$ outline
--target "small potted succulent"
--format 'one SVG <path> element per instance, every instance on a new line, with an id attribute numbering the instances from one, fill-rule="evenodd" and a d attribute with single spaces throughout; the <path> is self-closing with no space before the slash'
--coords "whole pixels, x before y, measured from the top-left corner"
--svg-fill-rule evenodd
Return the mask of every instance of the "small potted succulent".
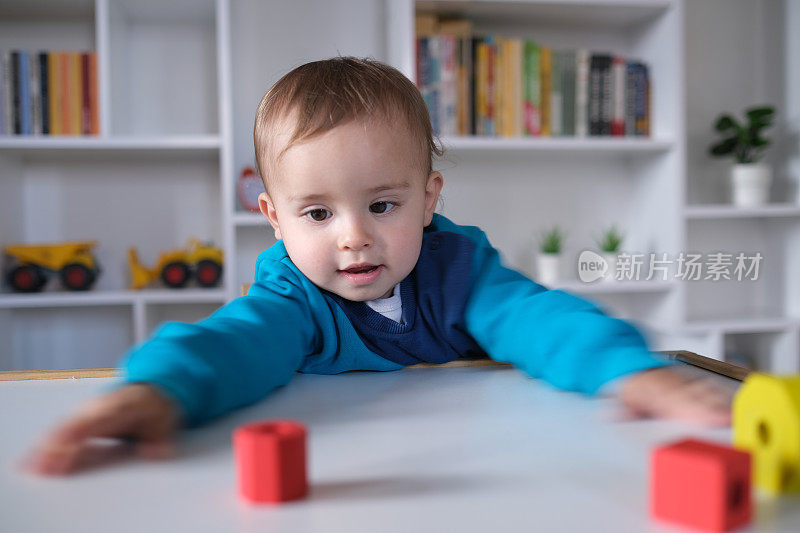
<path id="1" fill-rule="evenodd" d="M 606 280 L 616 280 L 616 271 L 617 257 L 619 253 L 621 245 L 624 239 L 624 235 L 619 231 L 615 225 L 613 225 L 603 231 L 600 238 L 596 240 L 598 247 L 600 248 L 601 254 L 608 266 L 608 270 L 605 276 Z"/>
<path id="2" fill-rule="evenodd" d="M 542 284 L 547 286 L 554 285 L 560 280 L 561 274 L 561 262 L 564 234 L 558 226 L 554 226 L 553 228 L 543 233 L 540 238 L 539 243 L 539 252 L 537 255 L 537 281 Z"/>
<path id="3" fill-rule="evenodd" d="M 768 164 L 757 162 L 771 144 L 770 140 L 761 136 L 761 131 L 772 124 L 775 109 L 771 106 L 759 106 L 745 110 L 746 123 L 741 123 L 730 114 L 720 114 L 716 120 L 714 127 L 724 138 L 709 148 L 709 154 L 716 157 L 734 157 L 735 163 L 731 172 L 732 204 L 739 206 L 755 206 L 768 203 L 770 186 L 772 181 L 772 169 Z"/>

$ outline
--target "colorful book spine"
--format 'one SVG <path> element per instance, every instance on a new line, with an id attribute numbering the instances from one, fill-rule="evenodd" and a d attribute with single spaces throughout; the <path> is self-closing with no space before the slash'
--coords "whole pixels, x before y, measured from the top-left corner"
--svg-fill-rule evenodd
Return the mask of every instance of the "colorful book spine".
<path id="1" fill-rule="evenodd" d="M 603 116 L 603 97 L 604 95 L 603 84 L 604 55 L 593 54 L 590 58 L 589 91 L 589 135 L 594 136 L 603 135 L 603 128 L 602 124 Z"/>
<path id="2" fill-rule="evenodd" d="M 70 135 L 72 122 L 70 113 L 71 111 L 71 88 L 69 72 L 70 66 L 70 58 L 68 53 L 64 52 L 59 52 L 59 82 L 61 94 L 60 100 L 61 102 L 61 135 Z"/>
<path id="3" fill-rule="evenodd" d="M 479 135 L 487 135 L 488 105 L 488 63 L 489 45 L 482 41 L 477 44 L 476 67 L 476 133 Z"/>
<path id="4" fill-rule="evenodd" d="M 551 112 L 552 90 L 552 49 L 545 46 L 540 46 L 541 64 L 541 135 L 546 137 L 551 135 Z"/>
<path id="5" fill-rule="evenodd" d="M 40 135 L 44 132 L 42 131 L 41 96 L 41 79 L 38 53 L 31 53 L 29 56 L 29 80 L 30 102 L 31 128 L 32 135 Z"/>
<path id="6" fill-rule="evenodd" d="M 61 79 L 61 69 L 62 58 L 60 53 L 54 52 L 48 53 L 48 81 L 49 85 L 48 90 L 50 98 L 49 104 L 50 132 L 51 135 L 63 135 L 63 101 Z"/>
<path id="7" fill-rule="evenodd" d="M 91 52 L 89 59 L 89 88 L 90 108 L 91 124 L 90 133 L 93 135 L 99 135 L 100 131 L 99 124 L 99 101 L 98 80 L 97 57 L 96 52 Z"/>
<path id="8" fill-rule="evenodd" d="M 611 92 L 613 104 L 612 105 L 610 125 L 610 134 L 613 136 L 625 136 L 625 99 L 626 77 L 626 64 L 625 59 L 619 56 L 612 57 L 611 77 L 612 83 Z"/>
<path id="9" fill-rule="evenodd" d="M 487 77 L 486 86 L 486 106 L 485 135 L 492 136 L 497 135 L 496 128 L 496 107 L 498 83 L 496 79 L 496 42 L 494 36 L 487 36 L 485 39 L 486 43 L 487 57 L 486 73 Z"/>
<path id="10" fill-rule="evenodd" d="M 626 85 L 625 108 L 625 132 L 626 136 L 635 136 L 636 86 L 636 63 L 633 61 L 626 61 Z"/>
<path id="11" fill-rule="evenodd" d="M 591 83 L 590 52 L 586 49 L 580 49 L 576 51 L 575 105 L 575 133 L 576 137 L 585 137 L 589 135 L 591 121 L 590 100 Z"/>
<path id="12" fill-rule="evenodd" d="M 513 123 L 513 136 L 518 137 L 523 136 L 523 119 L 524 115 L 523 106 L 523 78 L 522 74 L 523 62 L 523 40 L 514 38 L 511 42 L 512 84 L 512 97 L 513 109 L 512 113 Z"/>
<path id="13" fill-rule="evenodd" d="M 471 93 L 473 84 L 471 82 L 473 77 L 472 48 L 472 41 L 471 37 L 459 37 L 457 41 L 457 53 L 458 57 L 457 76 L 457 84 L 458 104 L 457 111 L 458 135 L 469 135 L 472 131 L 471 118 L 473 114 L 469 111 L 473 101 Z"/>
<path id="14" fill-rule="evenodd" d="M 49 90 L 49 55 L 45 52 L 41 52 L 37 54 L 38 58 L 38 62 L 40 86 L 41 95 L 40 108 L 42 128 L 42 134 L 46 135 L 50 135 Z"/>
<path id="15" fill-rule="evenodd" d="M 0 121 L 0 134 L 7 135 L 13 134 L 13 89 L 11 85 L 11 64 L 10 66 L 11 57 L 9 51 L 0 51 L 0 76 L 3 76 L 0 80 L 0 86 L 2 86 L 2 105 L 3 109 L 2 116 L 2 121 Z"/>
<path id="16" fill-rule="evenodd" d="M 508 39 L 501 37 L 496 37 L 495 42 L 494 80 L 495 84 L 494 97 L 495 123 L 495 135 L 507 137 L 508 133 L 507 129 L 508 115 L 507 103 L 508 97 L 508 86 L 507 57 L 508 53 L 507 46 Z"/>
<path id="17" fill-rule="evenodd" d="M 562 134 L 565 136 L 575 136 L 575 116 L 576 102 L 575 85 L 576 63 L 576 54 L 575 50 L 562 51 L 561 62 L 561 68 L 562 74 L 561 81 L 563 98 L 562 105 Z"/>
<path id="18" fill-rule="evenodd" d="M 82 131 L 81 123 L 82 105 L 82 89 L 81 66 L 81 54 L 77 52 L 71 52 L 68 57 L 69 64 L 68 71 L 70 88 L 69 89 L 69 105 L 70 109 L 69 114 L 70 119 L 69 126 L 70 135 L 80 135 Z"/>
<path id="19" fill-rule="evenodd" d="M 612 82 L 612 73 L 611 69 L 612 63 L 612 57 L 609 55 L 600 55 L 601 73 L 601 90 L 600 113 L 600 136 L 608 136 L 611 132 L 611 122 L 613 105 Z"/>
<path id="20" fill-rule="evenodd" d="M 89 88 L 90 80 L 89 56 L 87 52 L 80 54 L 80 69 L 82 90 L 81 93 L 81 133 L 85 135 L 91 134 L 92 125 L 91 122 L 91 113 L 90 92 Z"/>
<path id="21" fill-rule="evenodd" d="M 441 127 L 439 121 L 440 114 L 438 109 L 439 103 L 439 76 L 438 53 L 438 40 L 435 36 L 419 37 L 420 65 L 420 90 L 427 107 L 434 133 L 438 135 L 441 131 Z"/>
<path id="22" fill-rule="evenodd" d="M 650 134 L 649 115 L 650 101 L 649 103 L 650 94 L 648 68 L 644 63 L 636 63 L 636 69 L 637 73 L 636 80 L 636 101 L 635 106 L 636 110 L 635 123 L 635 135 L 640 136 L 647 136 Z"/>
<path id="23" fill-rule="evenodd" d="M 525 41 L 524 46 L 524 80 L 525 85 L 524 92 L 525 134 L 531 136 L 537 136 L 541 135 L 541 84 L 540 61 L 540 52 L 539 47 L 535 42 L 529 41 Z"/>
<path id="24" fill-rule="evenodd" d="M 475 36 L 471 38 L 471 68 L 470 91 L 470 124 L 471 128 L 470 133 L 474 135 L 478 135 L 478 105 L 479 75 L 478 71 L 479 67 L 478 62 L 479 48 L 482 43 L 482 38 Z"/>
<path id="25" fill-rule="evenodd" d="M 458 129 L 457 104 L 457 58 L 456 39 L 454 35 L 442 34 L 438 36 L 439 44 L 440 86 L 439 121 L 442 135 L 453 135 L 457 133 Z"/>
<path id="26" fill-rule="evenodd" d="M 562 80 L 561 51 L 553 51 L 551 64 L 552 82 L 550 109 L 550 130 L 552 136 L 562 136 L 562 119 L 563 103 Z"/>
<path id="27" fill-rule="evenodd" d="M 31 103 L 30 92 L 30 68 L 29 55 L 27 51 L 19 51 L 18 58 L 18 80 L 17 89 L 20 93 L 19 104 L 20 126 L 20 133 L 24 135 L 30 135 L 32 131 Z"/>

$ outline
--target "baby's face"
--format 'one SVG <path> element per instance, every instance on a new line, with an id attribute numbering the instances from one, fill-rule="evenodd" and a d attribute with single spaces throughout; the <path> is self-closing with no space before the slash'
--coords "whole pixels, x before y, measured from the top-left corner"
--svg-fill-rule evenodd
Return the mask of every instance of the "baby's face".
<path id="1" fill-rule="evenodd" d="M 350 122 L 288 149 L 275 167 L 275 173 L 270 182 L 270 193 L 260 196 L 261 211 L 268 217 L 278 239 L 282 239 L 292 261 L 313 283 L 348 300 L 363 301 L 390 296 L 393 287 L 411 272 L 419 257 L 424 226 L 430 223 L 442 185 L 442 177 L 437 171 L 427 175 L 414 158 L 416 147 L 405 129 L 376 120 L 369 123 L 358 121 Z M 288 139 L 288 130 L 277 139 Z"/>

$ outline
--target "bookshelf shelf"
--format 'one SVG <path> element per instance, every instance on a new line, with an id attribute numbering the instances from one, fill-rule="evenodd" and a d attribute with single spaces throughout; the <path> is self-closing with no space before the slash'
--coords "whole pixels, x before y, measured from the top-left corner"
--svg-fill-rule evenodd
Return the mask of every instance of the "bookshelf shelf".
<path id="1" fill-rule="evenodd" d="M 84 155 L 89 155 L 93 152 L 101 153 L 112 152 L 134 152 L 138 155 L 143 156 L 158 152 L 166 152 L 178 154 L 185 153 L 208 152 L 213 153 L 219 151 L 221 140 L 218 135 L 198 135 L 194 136 L 169 136 L 165 137 L 151 136 L 84 137 L 72 136 L 0 136 L 0 153 L 4 152 L 17 155 L 33 155 L 37 153 L 77 151 Z"/>
<path id="2" fill-rule="evenodd" d="M 226 299 L 226 292 L 221 289 L 182 289 L 178 290 L 158 289 L 153 289 L 136 292 L 132 291 L 105 291 L 71 292 L 50 291 L 34 294 L 0 294 L 0 309 L 23 308 L 80 307 L 99 306 L 127 306 L 137 304 L 176 304 L 199 303 L 223 303 Z"/>
<path id="3" fill-rule="evenodd" d="M 458 151 L 514 151 L 555 152 L 632 155 L 639 154 L 660 154 L 670 151 L 674 146 L 674 142 L 670 141 L 648 139 L 612 138 L 546 138 L 536 137 L 514 138 L 506 138 L 471 136 L 450 136 L 441 138 L 442 145 L 447 149 Z"/>
<path id="4" fill-rule="evenodd" d="M 717 330 L 727 334 L 738 333 L 756 333 L 779 332 L 799 327 L 800 325 L 800 319 L 794 319 L 786 317 L 774 316 L 754 316 L 750 317 L 721 318 L 702 320 L 691 320 L 686 323 L 686 330 L 691 331 L 698 332 L 702 331 Z"/>
<path id="5" fill-rule="evenodd" d="M 604 281 L 589 283 L 578 281 L 563 282 L 558 284 L 553 288 L 581 294 L 628 294 L 651 293 L 665 293 L 674 290 L 677 284 L 673 280 L 641 281 L 615 281 L 606 282 Z"/>
<path id="6" fill-rule="evenodd" d="M 237 211 L 232 215 L 232 219 L 235 226 L 242 227 L 255 227 L 262 226 L 267 227 L 269 224 L 266 219 L 261 213 L 257 213 Z"/>
<path id="7" fill-rule="evenodd" d="M 686 207 L 684 212 L 686 217 L 691 220 L 703 220 L 749 218 L 759 219 L 800 217 L 800 205 L 789 203 L 779 203 L 762 206 L 754 207 L 738 207 L 733 205 L 725 204 L 690 205 Z"/>

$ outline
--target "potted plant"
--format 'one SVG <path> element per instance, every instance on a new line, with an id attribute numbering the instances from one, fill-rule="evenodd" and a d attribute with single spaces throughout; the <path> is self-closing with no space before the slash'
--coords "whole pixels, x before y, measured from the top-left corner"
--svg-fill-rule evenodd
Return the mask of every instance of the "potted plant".
<path id="1" fill-rule="evenodd" d="M 564 235 L 558 226 L 554 226 L 553 228 L 543 233 L 540 238 L 539 245 L 539 252 L 537 255 L 537 268 L 538 282 L 544 285 L 554 285 L 560 280 L 561 262 L 561 257 Z"/>
<path id="2" fill-rule="evenodd" d="M 709 154 L 716 157 L 732 156 L 736 162 L 731 171 L 732 202 L 738 206 L 753 206 L 765 204 L 769 201 L 769 191 L 772 178 L 772 168 L 764 163 L 757 163 L 771 143 L 770 140 L 761 136 L 761 131 L 771 125 L 774 113 L 773 106 L 759 106 L 745 110 L 747 121 L 745 125 L 729 114 L 722 114 L 717 118 L 714 129 L 726 138 L 709 147 Z"/>
<path id="3" fill-rule="evenodd" d="M 600 238 L 596 240 L 597 244 L 600 248 L 601 254 L 608 266 L 608 270 L 605 277 L 606 280 L 612 280 L 616 279 L 616 271 L 617 257 L 622 243 L 624 239 L 624 235 L 619 231 L 615 225 L 612 225 L 602 233 Z"/>

